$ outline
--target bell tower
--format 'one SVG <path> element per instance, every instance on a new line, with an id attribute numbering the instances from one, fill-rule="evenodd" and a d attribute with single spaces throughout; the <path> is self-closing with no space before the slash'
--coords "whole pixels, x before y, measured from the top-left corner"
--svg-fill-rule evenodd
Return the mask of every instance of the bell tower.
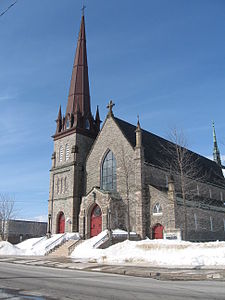
<path id="1" fill-rule="evenodd" d="M 85 192 L 85 166 L 86 158 L 93 143 L 100 129 L 100 120 L 98 107 L 97 107 L 95 120 L 91 112 L 88 71 L 86 41 L 85 24 L 84 12 L 82 15 L 80 28 L 75 57 L 72 72 L 67 105 L 65 115 L 62 114 L 62 110 L 60 105 L 56 124 L 56 131 L 53 137 L 54 143 L 54 151 L 52 157 L 52 167 L 50 171 L 50 185 L 48 210 L 49 214 L 49 232 L 54 233 L 71 232 L 75 232 L 79 230 L 78 221 L 81 199 Z"/>

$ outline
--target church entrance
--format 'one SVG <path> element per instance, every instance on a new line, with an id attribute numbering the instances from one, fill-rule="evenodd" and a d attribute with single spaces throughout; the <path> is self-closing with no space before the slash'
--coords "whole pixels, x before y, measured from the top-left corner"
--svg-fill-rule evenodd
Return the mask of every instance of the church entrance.
<path id="1" fill-rule="evenodd" d="M 65 231 L 65 217 L 63 212 L 60 212 L 58 219 L 58 233 L 64 233 Z"/>
<path id="2" fill-rule="evenodd" d="M 91 213 L 91 226 L 90 237 L 93 237 L 97 235 L 101 232 L 102 232 L 102 213 L 100 207 L 96 204 L 93 209 Z"/>
<path id="3" fill-rule="evenodd" d="M 163 239 L 163 227 L 162 225 L 158 223 L 159 224 L 156 224 L 153 228 L 153 239 Z"/>

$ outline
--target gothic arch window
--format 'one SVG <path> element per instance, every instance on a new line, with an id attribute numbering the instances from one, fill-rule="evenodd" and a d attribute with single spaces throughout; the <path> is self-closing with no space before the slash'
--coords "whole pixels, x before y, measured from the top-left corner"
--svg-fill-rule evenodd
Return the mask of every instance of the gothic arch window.
<path id="1" fill-rule="evenodd" d="M 67 177 L 65 177 L 64 180 L 64 190 L 66 193 L 68 189 L 67 182 Z"/>
<path id="2" fill-rule="evenodd" d="M 61 178 L 61 184 L 60 189 L 60 193 L 63 193 L 63 178 Z"/>
<path id="3" fill-rule="evenodd" d="M 59 182 L 59 178 L 57 181 L 57 194 L 59 194 L 59 187 L 60 183 Z"/>
<path id="4" fill-rule="evenodd" d="M 116 171 L 116 160 L 114 155 L 112 151 L 108 151 L 102 163 L 101 170 L 101 187 L 103 190 L 112 191 L 116 191 L 117 186 Z"/>
<path id="5" fill-rule="evenodd" d="M 69 160 L 69 146 L 70 145 L 66 144 L 65 149 L 65 157 L 66 161 Z"/>
<path id="6" fill-rule="evenodd" d="M 64 147 L 60 146 L 59 151 L 59 161 L 62 162 L 63 156 L 63 148 Z"/>
<path id="7" fill-rule="evenodd" d="M 90 128 L 90 123 L 88 119 L 86 119 L 85 124 L 85 128 L 89 130 Z"/>
<path id="8" fill-rule="evenodd" d="M 70 128 L 70 124 L 69 115 L 68 118 L 66 122 L 66 129 L 69 129 Z"/>
<path id="9" fill-rule="evenodd" d="M 161 203 L 156 203 L 153 208 L 153 214 L 162 214 L 162 208 L 160 204 Z"/>

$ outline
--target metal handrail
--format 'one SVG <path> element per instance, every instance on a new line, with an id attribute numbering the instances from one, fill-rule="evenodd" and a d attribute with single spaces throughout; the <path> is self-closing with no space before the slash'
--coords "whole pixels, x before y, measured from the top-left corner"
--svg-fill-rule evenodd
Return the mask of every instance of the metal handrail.
<path id="1" fill-rule="evenodd" d="M 99 247 L 102 243 L 106 241 L 107 238 L 110 238 L 110 236 L 108 232 L 102 237 L 102 238 L 93 245 L 93 248 L 95 248 Z"/>
<path id="2" fill-rule="evenodd" d="M 35 242 L 32 246 L 32 248 L 44 240 L 48 238 L 45 236 L 43 237 L 39 240 Z"/>
<path id="3" fill-rule="evenodd" d="M 64 233 L 64 234 L 54 241 L 47 246 L 45 247 L 46 253 L 47 254 L 55 247 L 61 244 L 65 241 L 66 241 L 66 233 Z"/>
<path id="4" fill-rule="evenodd" d="M 74 243 L 68 247 L 68 255 L 69 255 L 73 252 L 75 248 L 83 242 L 85 241 L 81 239 L 77 239 L 79 240 L 74 240 Z"/>

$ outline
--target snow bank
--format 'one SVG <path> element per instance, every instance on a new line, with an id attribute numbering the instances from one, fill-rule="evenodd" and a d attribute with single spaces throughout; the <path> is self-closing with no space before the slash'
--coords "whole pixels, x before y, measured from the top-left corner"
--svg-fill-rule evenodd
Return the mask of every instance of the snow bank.
<path id="1" fill-rule="evenodd" d="M 0 242 L 0 255 L 31 255 L 40 256 L 44 255 L 50 250 L 61 243 L 63 238 L 64 241 L 71 239 L 75 240 L 79 239 L 79 233 L 68 233 L 64 234 L 54 234 L 51 238 L 47 238 L 46 236 L 38 238 L 34 238 L 26 240 L 16 245 L 13 245 L 7 242 Z"/>
<path id="2" fill-rule="evenodd" d="M 0 255 L 23 255 L 23 253 L 24 251 L 15 246 L 10 243 L 6 241 L 1 241 L 0 244 Z"/>
<path id="3" fill-rule="evenodd" d="M 130 241 L 127 240 L 112 246 L 106 249 L 93 249 L 93 241 L 98 239 L 96 237 L 82 243 L 76 247 L 71 256 L 76 259 L 82 259 L 90 262 L 94 262 L 110 264 L 134 264 L 167 267 L 196 267 L 205 266 L 210 267 L 217 266 L 221 266 L 225 267 L 225 242 L 195 243 L 181 241 L 159 240 Z"/>

